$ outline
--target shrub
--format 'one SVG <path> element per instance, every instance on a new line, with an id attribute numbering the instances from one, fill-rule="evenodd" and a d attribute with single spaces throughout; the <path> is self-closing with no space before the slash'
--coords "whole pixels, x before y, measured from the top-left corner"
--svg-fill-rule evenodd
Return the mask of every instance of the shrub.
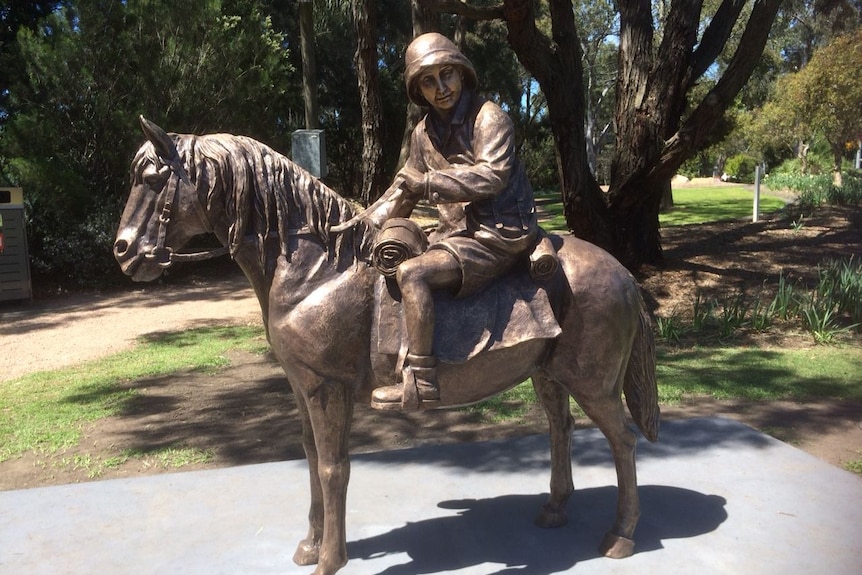
<path id="1" fill-rule="evenodd" d="M 745 183 L 753 183 L 757 161 L 754 157 L 744 154 L 738 154 L 731 157 L 726 161 L 724 171 L 735 181 Z"/>
<path id="2" fill-rule="evenodd" d="M 827 174 L 815 175 L 805 175 L 781 173 L 770 174 L 765 178 L 764 183 L 767 187 L 777 190 L 792 190 L 798 194 L 797 203 L 802 209 L 811 209 L 824 204 L 833 205 L 862 205 L 862 173 L 853 169 L 842 175 L 843 185 L 839 187 L 833 185 L 832 176 Z"/>
<path id="3" fill-rule="evenodd" d="M 107 287 L 122 280 L 122 276 L 112 254 L 112 246 L 119 216 L 111 206 L 102 206 L 95 208 L 80 222 L 72 218 L 63 218 L 51 210 L 41 210 L 37 204 L 28 206 L 29 219 L 28 223 L 31 263 L 34 281 L 47 291 Z"/>
<path id="4" fill-rule="evenodd" d="M 715 337 L 721 340 L 731 337 L 739 330 L 744 329 L 760 332 L 772 328 L 776 321 L 787 322 L 800 326 L 811 334 L 816 343 L 830 343 L 843 333 L 862 329 L 862 262 L 852 257 L 825 261 L 820 264 L 818 283 L 812 290 L 797 281 L 789 282 L 782 272 L 779 276 L 774 298 L 764 300 L 761 293 L 751 298 L 743 293 L 730 294 L 721 299 L 707 299 L 699 292 L 694 295 L 690 324 L 674 311 L 670 317 L 656 317 L 656 335 L 670 343 L 676 343 L 688 335 L 694 335 L 697 339 Z"/>
<path id="5" fill-rule="evenodd" d="M 862 204 L 862 172 L 856 170 L 852 170 L 842 174 L 843 183 L 841 187 L 831 186 L 826 195 L 826 202 L 831 205 L 858 205 Z"/>
<path id="6" fill-rule="evenodd" d="M 763 183 L 768 187 L 775 190 L 790 190 L 797 193 L 797 202 L 801 208 L 808 209 L 822 205 L 826 200 L 832 186 L 831 175 L 808 175 L 781 173 L 767 175 Z"/>

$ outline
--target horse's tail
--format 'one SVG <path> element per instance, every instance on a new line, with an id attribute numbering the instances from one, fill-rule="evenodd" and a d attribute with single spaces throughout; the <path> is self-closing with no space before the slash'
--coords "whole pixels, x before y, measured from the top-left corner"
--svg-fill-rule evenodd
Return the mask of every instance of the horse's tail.
<path id="1" fill-rule="evenodd" d="M 623 387 L 627 404 L 634 421 L 643 434 L 649 441 L 654 442 L 658 439 L 660 420 L 656 374 L 655 349 L 655 339 L 650 318 L 643 301 L 639 294 L 638 298 L 640 310 L 639 322 L 628 364 Z"/>

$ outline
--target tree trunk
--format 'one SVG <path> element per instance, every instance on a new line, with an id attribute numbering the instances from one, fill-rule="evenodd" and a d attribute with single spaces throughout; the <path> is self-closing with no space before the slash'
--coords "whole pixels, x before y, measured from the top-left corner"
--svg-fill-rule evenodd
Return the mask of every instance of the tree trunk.
<path id="1" fill-rule="evenodd" d="M 551 0 L 549 6 L 552 17 L 552 31 L 556 47 L 537 29 L 533 2 L 529 0 L 505 0 L 504 17 L 507 23 L 508 40 L 522 64 L 535 78 L 546 97 L 550 122 L 555 143 L 561 193 L 567 225 L 576 235 L 609 249 L 611 237 L 607 224 L 607 212 L 603 194 L 590 168 L 585 144 L 584 97 L 580 44 L 569 0 Z"/>
<path id="2" fill-rule="evenodd" d="M 841 168 L 843 162 L 844 150 L 844 142 L 831 142 L 830 145 L 833 155 L 832 178 L 834 186 L 841 187 L 843 183 Z"/>
<path id="3" fill-rule="evenodd" d="M 797 143 L 797 157 L 800 161 L 801 172 L 803 175 L 807 175 L 809 170 L 808 161 L 808 153 L 810 148 L 809 144 L 801 140 Z"/>
<path id="4" fill-rule="evenodd" d="M 579 41 L 570 0 L 547 0 L 551 21 L 551 39 L 538 30 L 534 0 L 503 0 L 501 14 L 499 6 L 474 7 L 452 0 L 422 0 L 440 9 L 476 18 L 504 18 L 508 29 L 508 40 L 523 66 L 533 75 L 547 98 L 548 113 L 555 141 L 562 197 L 568 227 L 577 235 L 607 249 L 631 269 L 662 259 L 658 217 L 661 201 L 680 165 L 707 144 L 709 135 L 750 76 L 761 55 L 781 0 L 759 0 L 755 2 L 733 57 L 713 90 L 688 114 L 688 97 L 693 84 L 712 66 L 730 36 L 746 2 L 742 0 L 723 0 L 698 41 L 702 0 L 674 0 L 666 15 L 660 44 L 654 46 L 652 4 L 645 0 L 616 0 L 620 21 L 619 68 L 615 120 L 616 145 L 608 194 L 602 192 L 590 170 L 585 143 L 583 85 Z"/>
<path id="5" fill-rule="evenodd" d="M 411 0 L 413 34 L 414 38 L 425 33 L 440 31 L 440 15 L 432 0 Z M 423 116 L 424 110 L 408 100 L 405 127 L 402 140 L 398 163 L 398 168 L 404 165 L 409 155 L 410 138 L 415 127 Z"/>
<path id="6" fill-rule="evenodd" d="M 660 261 L 662 253 L 658 217 L 663 194 L 679 167 L 706 144 L 708 137 L 751 74 L 761 54 L 781 0 L 763 0 L 755 4 L 733 58 L 716 85 L 691 113 L 684 116 L 688 92 L 695 79 L 693 73 L 709 68 L 703 60 L 705 54 L 716 54 L 717 50 L 703 43 L 695 50 L 696 34 L 700 18 L 700 4 L 695 0 L 685 0 L 672 3 L 660 46 L 655 53 L 652 44 L 652 23 L 649 3 L 638 0 L 618 0 L 621 18 L 620 61 L 620 78 L 617 91 L 617 145 L 613 162 L 609 199 L 616 240 L 612 252 L 631 269 Z M 739 15 L 738 0 L 725 0 L 709 27 L 703 41 L 724 42 L 731 24 Z"/>
<path id="7" fill-rule="evenodd" d="M 382 105 L 380 95 L 378 67 L 376 12 L 376 0 L 353 0 L 353 12 L 356 37 L 356 49 L 354 57 L 356 66 L 361 109 L 363 146 L 361 171 L 362 177 L 360 197 L 363 204 L 368 205 L 379 196 L 384 186 L 383 142 Z"/>
<path id="8" fill-rule="evenodd" d="M 673 194 L 672 189 L 672 185 L 669 180 L 663 188 L 662 192 L 662 196 L 660 204 L 660 212 L 664 212 L 673 208 L 674 204 Z"/>
<path id="9" fill-rule="evenodd" d="M 301 52 L 303 79 L 303 93 L 305 108 L 305 121 L 306 129 L 317 129 L 319 120 L 317 93 L 316 62 L 314 50 L 313 7 L 311 0 L 300 0 L 299 5 L 301 40 Z"/>

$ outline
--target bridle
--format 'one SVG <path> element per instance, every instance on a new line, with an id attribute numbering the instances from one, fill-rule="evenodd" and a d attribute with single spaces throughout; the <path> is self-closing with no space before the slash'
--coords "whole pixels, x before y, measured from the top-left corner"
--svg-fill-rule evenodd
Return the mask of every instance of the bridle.
<path id="1" fill-rule="evenodd" d="M 170 185 L 170 179 L 166 184 L 167 189 L 165 199 L 159 219 L 159 227 L 155 246 L 149 253 L 145 254 L 145 258 L 155 260 L 159 267 L 167 268 L 176 262 L 201 261 L 225 255 L 230 251 L 227 247 L 223 247 L 192 253 L 177 253 L 171 248 L 165 245 L 165 241 L 173 207 L 181 182 L 192 185 L 185 170 L 176 157 L 173 161 L 162 158 L 175 177 L 175 184 L 171 190 Z M 197 193 L 195 192 L 193 206 L 200 221 L 203 225 L 207 233 L 213 233 L 213 228 L 209 220 L 205 209 Z"/>
<path id="2" fill-rule="evenodd" d="M 181 181 L 188 186 L 193 187 L 174 143 L 164 130 L 140 116 L 141 126 L 147 138 L 151 142 L 160 161 L 169 168 L 176 181 L 171 188 L 170 177 L 165 184 L 165 199 L 159 219 L 159 227 L 155 246 L 144 257 L 155 262 L 159 267 L 168 268 L 175 262 L 190 261 L 200 261 L 221 256 L 230 253 L 229 247 L 223 247 L 191 253 L 177 253 L 165 244 L 168 228 Z M 213 233 L 213 228 L 209 220 L 207 211 L 196 191 L 192 205 L 200 221 L 207 233 Z M 309 226 L 305 225 L 299 228 L 270 232 L 267 237 L 275 237 L 282 233 L 288 236 L 297 236 L 316 235 Z M 334 233 L 346 231 L 343 226 L 336 226 L 329 230 Z"/>

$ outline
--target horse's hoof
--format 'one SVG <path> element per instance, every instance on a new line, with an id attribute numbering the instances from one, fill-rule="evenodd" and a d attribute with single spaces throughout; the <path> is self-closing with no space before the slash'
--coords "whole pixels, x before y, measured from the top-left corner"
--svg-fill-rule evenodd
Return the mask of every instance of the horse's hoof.
<path id="1" fill-rule="evenodd" d="M 293 560 L 297 565 L 304 566 L 317 564 L 319 559 L 319 546 L 309 543 L 306 541 L 302 541 L 298 546 L 294 555 Z"/>
<path id="2" fill-rule="evenodd" d="M 347 559 L 331 562 L 327 562 L 323 561 L 317 565 L 313 575 L 333 575 L 337 572 L 343 567 L 347 564 Z"/>
<path id="3" fill-rule="evenodd" d="M 558 528 L 567 525 L 568 521 L 566 510 L 555 510 L 547 505 L 543 505 L 539 513 L 534 522 L 538 527 L 547 529 L 552 528 Z"/>
<path id="4" fill-rule="evenodd" d="M 635 545 L 633 540 L 611 533 L 607 533 L 604 538 L 600 547 L 600 552 L 606 557 L 617 559 L 621 559 L 633 555 Z"/>

